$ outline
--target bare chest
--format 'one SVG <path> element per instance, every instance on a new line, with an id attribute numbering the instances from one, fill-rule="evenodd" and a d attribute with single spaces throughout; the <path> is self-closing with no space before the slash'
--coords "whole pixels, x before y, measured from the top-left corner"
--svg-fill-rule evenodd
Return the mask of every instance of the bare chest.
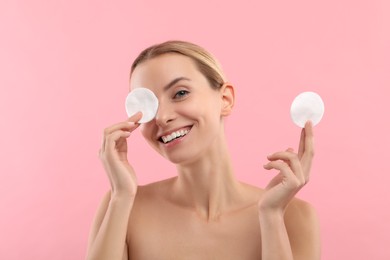
<path id="1" fill-rule="evenodd" d="M 249 208 L 220 217 L 211 221 L 203 220 L 193 212 L 175 208 L 164 205 L 164 206 L 153 208 L 136 208 L 130 219 L 128 233 L 129 259 L 145 260 L 154 259 L 168 259 L 172 260 L 177 259 L 240 259 L 244 260 L 261 259 L 261 246 L 259 222 L 255 208 Z"/>

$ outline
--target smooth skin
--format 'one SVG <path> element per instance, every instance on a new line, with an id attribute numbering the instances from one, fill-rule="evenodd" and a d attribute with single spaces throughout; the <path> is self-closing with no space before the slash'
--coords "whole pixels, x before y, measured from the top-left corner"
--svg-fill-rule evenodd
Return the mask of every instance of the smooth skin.
<path id="1" fill-rule="evenodd" d="M 298 191 L 308 182 L 314 151 L 312 123 L 308 122 L 302 132 L 297 154 L 292 148 L 270 154 L 265 162 L 264 169 L 279 171 L 265 189 L 240 182 L 235 177 L 225 138 L 223 120 L 232 112 L 234 105 L 234 87 L 227 82 L 218 90 L 212 89 L 207 80 L 198 70 L 190 58 L 177 54 L 164 54 L 137 65 L 130 82 L 131 88 L 147 87 L 155 93 L 159 100 L 159 107 L 155 120 L 141 125 L 136 122 L 142 117 L 140 113 L 105 129 L 99 155 L 111 184 L 111 189 L 103 198 L 92 225 L 89 241 L 87 259 L 124 259 L 139 260 L 172 259 L 214 259 L 313 260 L 320 259 L 320 238 L 318 217 L 313 207 L 305 201 L 295 198 Z M 149 144 L 165 158 L 176 165 L 177 176 L 172 178 L 142 186 L 137 184 L 136 174 L 128 161 L 127 140 L 137 127 Z M 160 136 L 182 129 L 190 131 L 186 136 L 167 144 L 161 142 Z"/>

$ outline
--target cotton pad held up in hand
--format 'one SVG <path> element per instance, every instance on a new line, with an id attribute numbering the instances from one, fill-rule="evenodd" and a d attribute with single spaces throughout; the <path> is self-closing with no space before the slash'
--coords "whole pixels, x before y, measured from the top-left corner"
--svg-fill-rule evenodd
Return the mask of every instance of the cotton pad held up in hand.
<path id="1" fill-rule="evenodd" d="M 324 104 L 322 99 L 317 93 L 313 92 L 304 92 L 295 97 L 291 105 L 290 113 L 292 121 L 299 127 L 304 128 L 306 122 L 309 120 L 312 122 L 313 126 L 319 123 L 323 116 L 324 112 Z"/>
<path id="2" fill-rule="evenodd" d="M 158 106 L 158 100 L 154 93 L 150 90 L 146 88 L 139 87 L 131 91 L 127 96 L 125 106 L 126 104 L 126 110 L 128 117 L 130 117 L 140 111 L 143 114 L 141 119 L 137 123 L 145 123 L 151 121 L 155 116 L 157 112 Z"/>

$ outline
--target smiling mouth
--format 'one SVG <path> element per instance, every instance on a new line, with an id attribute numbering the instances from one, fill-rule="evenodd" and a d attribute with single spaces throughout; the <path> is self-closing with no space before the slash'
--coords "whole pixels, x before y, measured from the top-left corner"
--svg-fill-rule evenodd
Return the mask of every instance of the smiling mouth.
<path id="1" fill-rule="evenodd" d="M 187 129 L 183 129 L 176 131 L 175 131 L 168 135 L 162 136 L 158 139 L 161 142 L 165 144 L 169 143 L 177 139 L 179 139 L 183 137 L 189 133 L 191 129 L 192 128 L 185 128 Z"/>

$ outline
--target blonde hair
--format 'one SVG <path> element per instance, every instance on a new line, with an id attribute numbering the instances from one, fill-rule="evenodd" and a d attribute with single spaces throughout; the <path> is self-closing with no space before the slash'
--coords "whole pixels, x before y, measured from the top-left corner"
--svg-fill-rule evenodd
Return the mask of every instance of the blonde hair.
<path id="1" fill-rule="evenodd" d="M 193 43 L 182 41 L 173 40 L 153 45 L 149 47 L 142 51 L 134 61 L 131 67 L 130 78 L 136 66 L 143 62 L 163 54 L 172 53 L 177 53 L 188 57 L 192 59 L 200 72 L 206 77 L 209 82 L 211 87 L 215 89 L 219 89 L 223 84 L 227 82 L 221 67 L 217 60 L 213 56 L 213 55 L 203 48 Z"/>

